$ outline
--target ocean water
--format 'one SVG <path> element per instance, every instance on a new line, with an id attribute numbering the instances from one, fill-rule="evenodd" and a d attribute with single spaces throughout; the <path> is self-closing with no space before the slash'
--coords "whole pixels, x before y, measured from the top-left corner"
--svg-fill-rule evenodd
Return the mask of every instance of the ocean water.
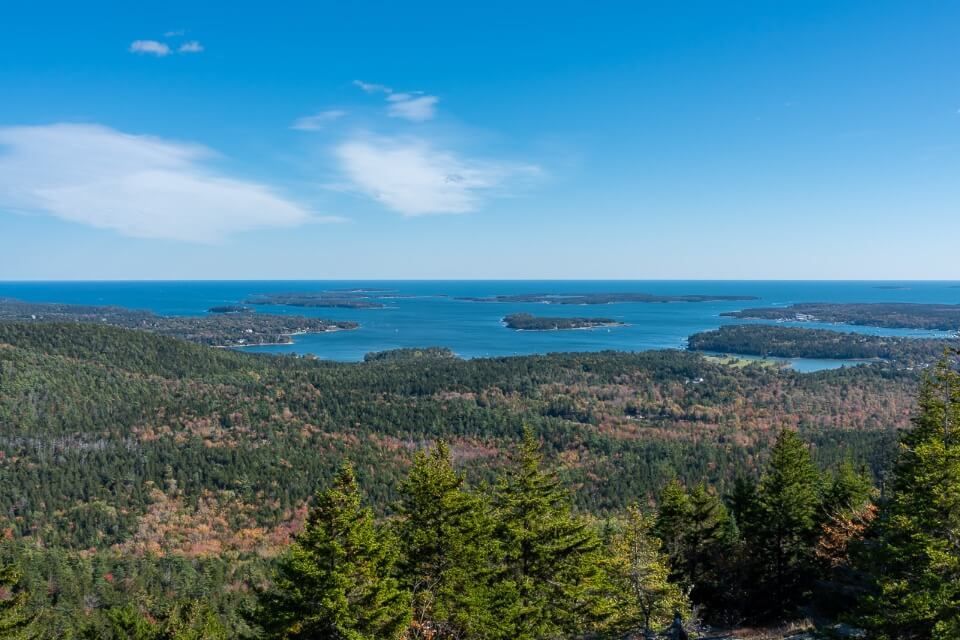
<path id="1" fill-rule="evenodd" d="M 301 308 L 278 306 L 257 306 L 257 312 L 302 315 L 359 322 L 359 330 L 296 336 L 292 345 L 249 347 L 247 351 L 308 354 L 340 361 L 360 361 L 366 353 L 396 348 L 438 346 L 447 347 L 464 358 L 519 355 L 565 351 L 684 349 L 688 335 L 739 321 L 719 314 L 752 306 L 784 306 L 797 302 L 899 302 L 960 303 L 960 282 L 719 281 L 164 281 L 132 282 L 0 282 L 0 296 L 36 301 L 119 306 L 150 310 L 162 315 L 200 315 L 214 305 L 237 304 L 256 294 L 354 289 L 382 289 L 386 309 Z M 633 292 L 663 295 L 754 295 L 760 299 L 751 301 L 648 303 L 618 303 L 598 305 L 551 305 L 540 303 L 489 303 L 465 301 L 456 298 L 535 293 L 570 293 Z M 546 316 L 584 316 L 607 317 L 626 322 L 628 326 L 569 331 L 519 332 L 507 329 L 500 323 L 504 315 L 520 311 Z M 822 327 L 882 335 L 943 336 L 943 332 L 885 329 L 811 323 L 791 323 L 799 326 Z M 806 371 L 842 366 L 843 361 L 794 360 L 793 367 Z"/>

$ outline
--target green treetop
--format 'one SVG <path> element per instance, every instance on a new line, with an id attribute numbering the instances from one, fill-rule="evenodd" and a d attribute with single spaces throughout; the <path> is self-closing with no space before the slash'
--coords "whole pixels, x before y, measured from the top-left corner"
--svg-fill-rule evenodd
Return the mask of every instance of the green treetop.
<path id="1" fill-rule="evenodd" d="M 495 503 L 499 523 L 498 538 L 502 541 L 504 555 L 497 596 L 499 603 L 498 616 L 504 627 L 504 637 L 520 640 L 565 637 L 586 633 L 596 620 L 601 599 L 600 542 L 595 530 L 583 519 L 572 513 L 569 494 L 560 484 L 556 476 L 543 470 L 539 444 L 528 428 L 513 464 L 496 488 Z"/>
<path id="2" fill-rule="evenodd" d="M 929 639 L 946 640 L 960 637 L 960 375 L 944 362 L 924 385 L 914 428 L 903 435 L 890 493 L 881 504 L 881 515 L 875 523 L 878 540 L 870 555 L 872 575 L 876 576 L 875 594 L 868 602 L 866 622 L 881 639 Z"/>
<path id="3" fill-rule="evenodd" d="M 669 580 L 668 559 L 661 549 L 661 542 L 653 533 L 653 519 L 643 513 L 637 505 L 632 505 L 628 510 L 620 528 L 612 537 L 608 558 L 605 564 L 611 596 L 611 609 L 615 613 L 607 628 L 621 637 L 665 627 L 676 611 L 685 614 L 689 609 L 689 604 L 680 588 Z"/>
<path id="4" fill-rule="evenodd" d="M 435 639 L 480 637 L 495 626 L 489 607 L 491 569 L 496 561 L 497 549 L 492 536 L 493 523 L 485 499 L 465 489 L 463 476 L 454 470 L 449 447 L 441 441 L 429 454 L 418 453 L 401 491 L 400 518 L 397 528 L 403 552 L 398 572 L 402 585 L 413 594 L 413 637 Z"/>
<path id="5" fill-rule="evenodd" d="M 304 640 L 383 640 L 401 638 L 409 623 L 409 598 L 391 575 L 394 558 L 394 551 L 375 525 L 372 511 L 362 507 L 360 494 L 352 467 L 346 465 L 338 472 L 332 487 L 320 493 L 303 529 L 280 564 L 273 589 L 264 596 L 258 617 L 268 637 Z"/>
<path id="6" fill-rule="evenodd" d="M 812 585 L 814 569 L 814 553 L 821 507 L 821 479 L 807 446 L 794 431 L 784 430 L 773 447 L 770 460 L 758 486 L 757 502 L 752 521 L 744 523 L 747 546 L 746 552 L 755 556 L 759 562 L 757 579 L 761 594 L 765 596 L 766 614 L 774 615 L 789 611 L 808 596 Z"/>

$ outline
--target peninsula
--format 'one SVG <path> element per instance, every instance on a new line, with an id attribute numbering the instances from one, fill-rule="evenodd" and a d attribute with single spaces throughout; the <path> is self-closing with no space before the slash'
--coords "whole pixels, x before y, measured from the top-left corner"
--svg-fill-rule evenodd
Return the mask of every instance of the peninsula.
<path id="1" fill-rule="evenodd" d="M 781 321 L 840 323 L 864 326 L 950 331 L 957 331 L 960 327 L 960 304 L 890 303 L 816 303 L 800 303 L 778 308 L 752 308 L 720 314 L 724 316 L 748 319 L 759 319 Z"/>
<path id="2" fill-rule="evenodd" d="M 271 344 L 291 344 L 295 334 L 318 333 L 358 328 L 358 323 L 289 315 L 225 312 L 202 316 L 161 316 L 148 311 L 130 309 L 114 306 L 100 306 L 26 302 L 12 299 L 0 299 L 0 323 L 19 322 L 52 323 L 81 323 L 105 325 L 140 330 L 211 346 L 226 347 L 241 347 Z"/>
<path id="3" fill-rule="evenodd" d="M 776 325 L 749 325 L 726 325 L 717 330 L 695 333 L 688 338 L 688 349 L 695 351 L 767 357 L 868 360 L 873 359 L 895 362 L 906 365 L 928 364 L 938 361 L 948 349 L 960 348 L 960 340 L 931 339 L 866 335 L 857 333 Z"/>

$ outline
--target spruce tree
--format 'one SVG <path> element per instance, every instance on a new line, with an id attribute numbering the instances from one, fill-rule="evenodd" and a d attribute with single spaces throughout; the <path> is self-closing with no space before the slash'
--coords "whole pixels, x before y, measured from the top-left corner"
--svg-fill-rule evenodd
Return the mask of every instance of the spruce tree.
<path id="1" fill-rule="evenodd" d="M 454 470 L 448 445 L 440 441 L 429 454 L 418 453 L 401 491 L 400 518 L 397 526 L 402 552 L 397 574 L 403 586 L 413 594 L 413 623 L 411 637 L 440 639 L 480 637 L 496 623 L 491 618 L 489 604 L 491 569 L 495 566 L 497 554 L 492 534 L 493 523 L 485 499 L 464 489 L 464 477 Z"/>
<path id="2" fill-rule="evenodd" d="M 738 555 L 738 533 L 733 519 L 724 503 L 707 489 L 706 485 L 700 483 L 689 492 L 690 518 L 684 537 L 684 579 L 691 588 L 690 596 L 697 604 L 705 606 L 708 614 L 715 619 L 720 617 L 725 608 L 735 605 L 735 600 L 740 597 L 734 564 Z"/>
<path id="3" fill-rule="evenodd" d="M 318 494 L 304 527 L 280 562 L 273 588 L 263 596 L 258 618 L 268 637 L 304 640 L 385 640 L 402 637 L 409 623 L 409 595 L 398 587 L 397 581 L 391 574 L 395 557 L 391 543 L 375 525 L 372 511 L 361 506 L 360 494 L 352 467 L 346 465 L 337 473 L 332 487 Z"/>
<path id="4" fill-rule="evenodd" d="M 636 504 L 628 508 L 626 516 L 612 539 L 605 567 L 610 591 L 612 618 L 606 629 L 617 637 L 629 637 L 667 626 L 675 612 L 687 613 L 689 604 L 679 586 L 669 580 L 668 558 L 662 551 L 662 542 L 653 533 L 654 519 L 643 513 Z"/>
<path id="5" fill-rule="evenodd" d="M 516 459 L 496 488 L 495 503 L 498 526 L 497 534 L 504 553 L 497 588 L 497 618 L 503 624 L 500 637 L 521 640 L 564 637 L 584 634 L 596 623 L 602 607 L 599 537 L 586 520 L 572 513 L 569 493 L 561 485 L 555 474 L 543 471 L 538 442 L 527 428 Z"/>
<path id="6" fill-rule="evenodd" d="M 850 460 L 846 460 L 838 466 L 825 490 L 823 498 L 823 514 L 825 519 L 829 520 L 836 517 L 847 516 L 861 512 L 869 503 L 873 495 L 874 487 L 870 478 L 864 470 L 858 470 Z"/>
<path id="7" fill-rule="evenodd" d="M 876 544 L 871 548 L 869 568 L 875 578 L 875 594 L 868 600 L 865 621 L 881 639 L 956 639 L 960 633 L 960 375 L 942 361 L 933 377 L 926 381 L 921 392 L 919 411 L 912 429 L 902 435 L 891 492 L 881 504 L 881 513 L 875 524 Z"/>
<path id="8" fill-rule="evenodd" d="M 758 559 L 757 593 L 762 615 L 775 616 L 789 612 L 809 596 L 815 574 L 814 556 L 821 506 L 821 478 L 806 445 L 794 431 L 785 430 L 779 436 L 772 450 L 770 460 L 758 486 L 756 511 L 745 533 L 747 538 L 747 553 Z"/>
<path id="9" fill-rule="evenodd" d="M 665 486 L 659 497 L 657 516 L 655 526 L 655 533 L 661 541 L 669 559 L 673 578 L 677 580 L 684 580 L 685 576 L 684 571 L 686 563 L 685 546 L 685 539 L 691 523 L 692 510 L 689 496 L 684 486 L 675 479 Z"/>

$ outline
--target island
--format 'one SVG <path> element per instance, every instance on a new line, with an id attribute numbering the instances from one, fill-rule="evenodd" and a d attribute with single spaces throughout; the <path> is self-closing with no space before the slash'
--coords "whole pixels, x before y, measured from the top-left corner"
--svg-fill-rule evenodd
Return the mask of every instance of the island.
<path id="1" fill-rule="evenodd" d="M 500 295 L 488 297 L 459 297 L 458 300 L 474 302 L 521 303 L 537 303 L 578 305 L 622 303 L 659 303 L 684 302 L 739 301 L 757 300 L 757 296 L 709 295 L 683 295 L 669 296 L 626 292 L 628 293 L 573 293 L 567 294 L 545 293 L 505 295 Z"/>
<path id="2" fill-rule="evenodd" d="M 242 305 L 223 305 L 219 306 L 215 306 L 208 309 L 209 313 L 225 314 L 226 313 L 248 313 L 253 311 L 250 307 Z"/>
<path id="3" fill-rule="evenodd" d="M 589 329 L 603 327 L 624 326 L 623 322 L 607 318 L 571 317 L 543 317 L 525 313 L 517 313 L 506 316 L 502 320 L 503 324 L 508 328 L 520 331 L 549 331 L 558 330 Z"/>
<path id="4" fill-rule="evenodd" d="M 866 335 L 857 333 L 776 325 L 751 325 L 728 325 L 715 330 L 692 334 L 688 339 L 688 350 L 704 352 L 769 357 L 866 360 L 878 360 L 895 362 L 909 366 L 936 362 L 949 350 L 960 348 L 960 340 L 895 337 Z"/>
<path id="5" fill-rule="evenodd" d="M 435 360 L 456 360 L 457 356 L 453 351 L 445 347 L 427 347 L 423 348 L 400 348 L 383 351 L 366 353 L 364 357 L 364 362 L 371 363 L 408 363 L 412 361 Z"/>
<path id="6" fill-rule="evenodd" d="M 363 309 L 374 309 L 385 308 L 384 304 L 361 291 L 324 291 L 320 292 L 259 294 L 246 300 L 244 304 L 263 306 L 287 306 L 307 308 L 340 308 Z"/>
<path id="7" fill-rule="evenodd" d="M 899 303 L 799 303 L 777 308 L 750 308 L 738 311 L 726 312 L 720 315 L 745 319 L 761 319 L 782 322 L 812 322 L 839 323 L 863 326 L 949 331 L 957 331 L 960 327 L 960 305 L 953 304 Z"/>
<path id="8" fill-rule="evenodd" d="M 359 326 L 356 322 L 336 321 L 298 316 L 232 312 L 201 316 L 161 316 L 148 311 L 112 306 L 100 306 L 26 302 L 12 299 L 0 299 L 0 322 L 59 323 L 89 323 L 141 330 L 211 346 L 235 348 L 273 344 L 291 344 L 295 335 L 355 329 Z"/>

